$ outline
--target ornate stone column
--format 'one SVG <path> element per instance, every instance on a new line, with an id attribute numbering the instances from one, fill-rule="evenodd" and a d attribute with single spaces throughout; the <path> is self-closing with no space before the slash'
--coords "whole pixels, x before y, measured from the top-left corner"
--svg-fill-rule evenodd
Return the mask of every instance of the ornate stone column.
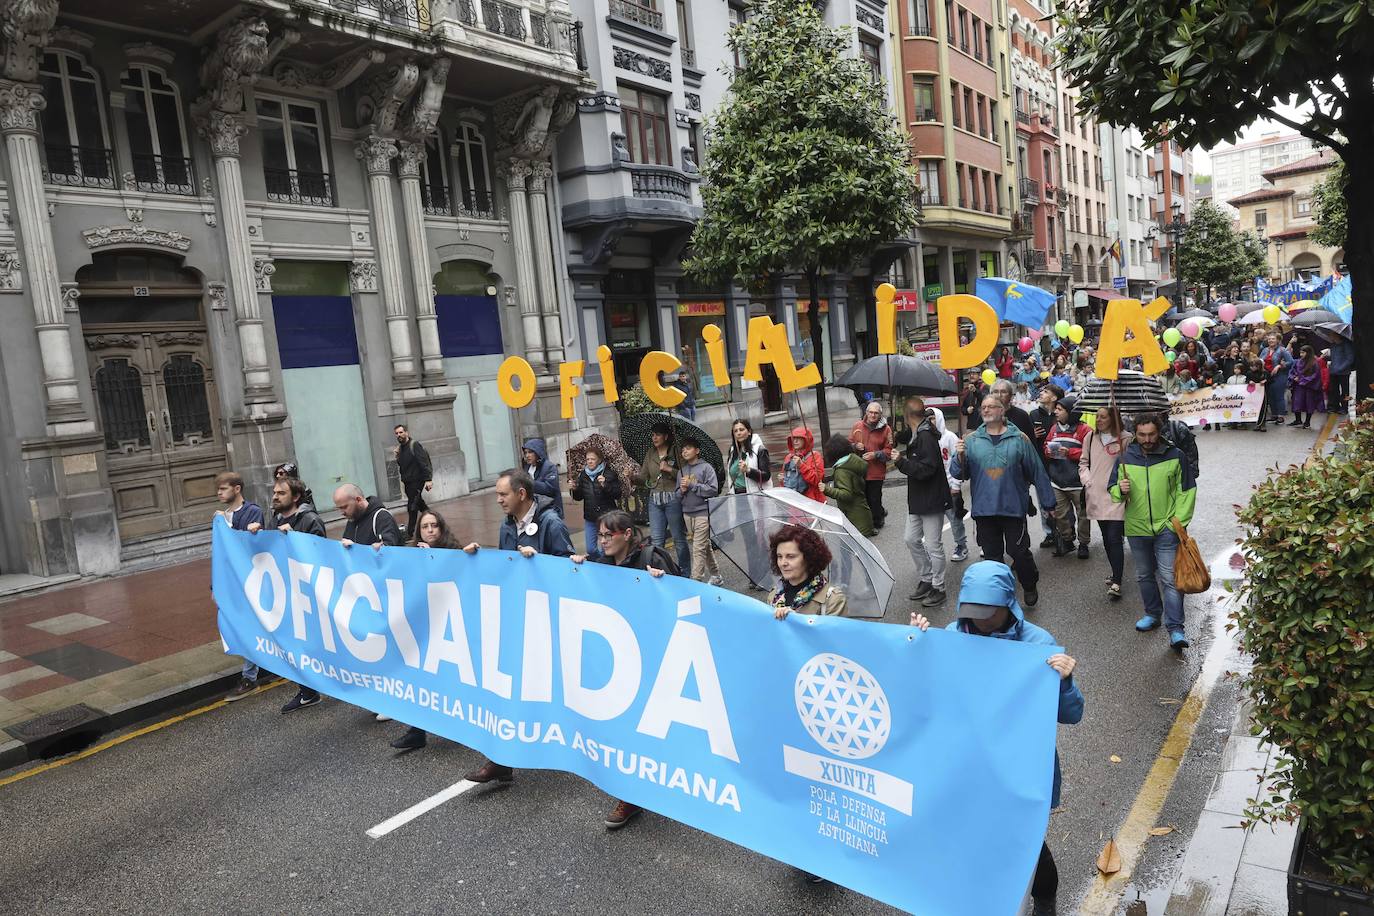
<path id="1" fill-rule="evenodd" d="M 368 178 L 368 191 L 373 220 L 373 242 L 378 255 L 381 290 L 386 316 L 391 353 L 393 383 L 397 389 L 414 388 L 420 380 L 414 356 L 409 328 L 409 311 L 407 306 L 394 204 L 392 195 L 390 162 L 398 153 L 395 139 L 373 135 L 358 143 L 354 154 L 364 163 Z"/>
<path id="2" fill-rule="evenodd" d="M 527 181 L 532 173 L 531 163 L 513 156 L 501 165 L 501 174 L 507 185 L 513 251 L 516 265 L 516 284 L 519 300 L 526 355 L 538 375 L 547 370 L 547 360 L 544 350 L 543 328 L 536 285 L 527 194 Z"/>
<path id="3" fill-rule="evenodd" d="M 552 366 L 564 361 L 563 332 L 561 324 L 561 306 L 556 279 L 558 273 L 554 257 L 553 237 L 547 200 L 548 184 L 552 176 L 551 162 L 541 160 L 531 163 L 531 172 L 528 182 L 528 199 L 533 241 L 533 256 L 538 286 L 544 345 L 547 361 Z"/>
<path id="4" fill-rule="evenodd" d="M 38 114 L 46 105 L 38 85 L 0 79 L 0 131 L 3 135 L 10 172 L 9 194 L 20 233 L 21 259 L 27 270 L 43 371 L 44 399 L 49 426 L 85 420 L 76 380 L 70 332 L 65 319 L 54 244 L 44 192 L 41 158 L 38 149 Z"/>
<path id="5" fill-rule="evenodd" d="M 272 403 L 278 401 L 269 367 L 247 216 L 240 161 L 240 139 L 247 131 L 242 115 L 212 109 L 202 115 L 198 125 L 199 131 L 210 147 L 214 163 L 216 188 L 219 194 L 222 223 L 228 255 L 228 289 L 233 308 L 241 352 L 245 403 Z"/>
<path id="6" fill-rule="evenodd" d="M 420 170 L 426 154 L 424 142 L 402 141 L 399 146 L 401 201 L 411 263 L 412 288 L 416 304 L 422 367 L 422 382 L 426 387 L 445 383 L 442 354 L 439 341 L 433 289 L 433 276 L 424 221 L 425 214 L 421 191 Z"/>

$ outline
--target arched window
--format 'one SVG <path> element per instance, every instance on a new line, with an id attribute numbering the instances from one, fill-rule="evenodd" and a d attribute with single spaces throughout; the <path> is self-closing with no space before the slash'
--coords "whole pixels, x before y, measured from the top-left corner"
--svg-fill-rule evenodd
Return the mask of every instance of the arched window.
<path id="1" fill-rule="evenodd" d="M 443 144 L 440 136 L 431 136 L 425 140 L 425 157 L 420 166 L 421 190 L 426 213 L 434 215 L 451 215 L 453 208 L 453 202 L 446 174 L 443 151 Z"/>
<path id="2" fill-rule="evenodd" d="M 489 218 L 494 217 L 494 208 L 491 196 L 485 140 L 479 128 L 474 123 L 460 123 L 455 136 L 453 151 L 457 165 L 458 211 L 460 215 L 479 216 Z"/>
<path id="3" fill-rule="evenodd" d="M 47 165 L 44 179 L 53 184 L 115 188 L 115 173 L 104 111 L 100 101 L 101 90 L 97 74 L 74 55 L 53 51 L 44 54 L 40 68 L 40 78 L 46 103 L 42 113 L 42 129 Z"/>
<path id="4" fill-rule="evenodd" d="M 137 190 L 192 195 L 196 193 L 195 182 L 178 91 L 175 85 L 167 80 L 164 74 L 148 66 L 134 65 L 122 74 L 121 81 L 125 99 L 125 116 L 135 182 Z"/>

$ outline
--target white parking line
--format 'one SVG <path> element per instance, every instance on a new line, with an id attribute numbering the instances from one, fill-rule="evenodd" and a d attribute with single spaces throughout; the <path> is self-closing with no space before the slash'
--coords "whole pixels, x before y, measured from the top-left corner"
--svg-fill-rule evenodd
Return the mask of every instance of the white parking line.
<path id="1" fill-rule="evenodd" d="M 453 785 L 399 813 L 366 831 L 366 835 L 374 839 L 378 839 L 480 784 L 469 780 L 463 779 Z"/>

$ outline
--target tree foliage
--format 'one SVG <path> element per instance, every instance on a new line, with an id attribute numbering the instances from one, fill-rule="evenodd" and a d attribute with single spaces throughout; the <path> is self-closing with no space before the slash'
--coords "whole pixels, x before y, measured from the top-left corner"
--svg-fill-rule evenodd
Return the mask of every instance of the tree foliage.
<path id="1" fill-rule="evenodd" d="M 914 199 L 915 177 L 910 162 L 906 135 L 886 108 L 881 87 L 873 82 L 866 64 L 850 55 L 849 30 L 827 27 L 817 6 L 805 0 L 763 0 L 751 8 L 750 19 L 732 31 L 728 42 L 744 61 L 717 113 L 708 122 L 702 193 L 705 214 L 694 230 L 688 271 L 712 281 L 740 277 L 754 284 L 781 272 L 844 269 L 870 255 L 881 243 L 908 235 L 918 219 Z"/>
<path id="2" fill-rule="evenodd" d="M 1211 201 L 1202 201 L 1195 206 L 1188 226 L 1180 239 L 1179 250 L 1179 268 L 1185 283 L 1214 288 L 1238 286 L 1266 270 L 1265 250 L 1256 237 L 1235 230 L 1230 217 Z"/>
<path id="3" fill-rule="evenodd" d="M 1346 188 L 1347 178 L 1345 165 L 1338 162 L 1314 189 L 1312 194 L 1313 216 L 1318 228 L 1309 233 L 1309 239 L 1316 244 L 1334 248 L 1344 248 L 1347 243 L 1347 211 Z"/>

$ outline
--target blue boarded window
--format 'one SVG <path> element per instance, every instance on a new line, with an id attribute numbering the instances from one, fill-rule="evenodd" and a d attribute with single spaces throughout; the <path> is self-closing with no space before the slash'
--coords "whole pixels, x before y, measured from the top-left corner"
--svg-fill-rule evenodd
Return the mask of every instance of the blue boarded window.
<path id="1" fill-rule="evenodd" d="M 272 299 L 279 353 L 283 369 L 360 364 L 353 314 L 353 304 L 350 296 L 274 295 Z"/>
<path id="2" fill-rule="evenodd" d="M 437 322 L 441 353 L 445 358 L 496 355 L 504 353 L 498 302 L 494 296 L 454 295 L 437 295 L 435 299 Z"/>

